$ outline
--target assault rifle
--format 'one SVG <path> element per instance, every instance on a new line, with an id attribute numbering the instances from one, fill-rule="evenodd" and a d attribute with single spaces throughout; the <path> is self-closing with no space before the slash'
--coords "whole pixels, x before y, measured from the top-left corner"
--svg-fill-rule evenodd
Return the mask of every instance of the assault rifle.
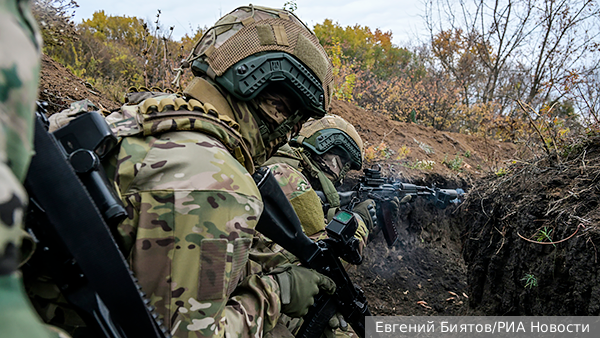
<path id="1" fill-rule="evenodd" d="M 293 208 L 270 171 L 265 167 L 260 167 L 253 176 L 260 190 L 265 207 L 256 227 L 257 230 L 297 257 L 303 265 L 329 277 L 336 283 L 335 295 L 319 294 L 314 305 L 310 308 L 296 337 L 305 338 L 320 337 L 327 326 L 330 319 L 336 312 L 340 312 L 360 337 L 379 337 L 375 332 L 365 332 L 365 321 L 367 316 L 371 316 L 365 296 L 360 287 L 352 283 L 340 260 L 340 256 L 352 264 L 359 264 L 362 258 L 358 252 L 358 242 L 354 237 L 358 224 L 355 216 L 351 213 L 344 211 L 338 212 L 326 228 L 329 239 L 314 242 L 303 233 L 300 222 Z"/>
<path id="2" fill-rule="evenodd" d="M 39 105 L 35 127 L 34 147 L 36 153 L 31 162 L 25 185 L 30 198 L 30 208 L 26 220 L 26 228 L 33 236 L 39 249 L 23 269 L 25 276 L 49 275 L 89 328 L 88 337 L 129 338 L 137 337 L 160 338 L 170 337 L 157 318 L 136 282 L 108 227 L 114 227 L 127 215 L 124 208 L 105 176 L 100 165 L 100 158 L 107 155 L 116 143 L 116 139 L 101 115 L 96 112 L 86 113 L 52 134 L 47 131 L 48 124 L 43 106 Z"/>
<path id="3" fill-rule="evenodd" d="M 421 197 L 431 202 L 437 207 L 443 209 L 447 207 L 450 203 L 460 203 L 460 198 L 465 192 L 461 189 L 442 189 L 435 187 L 429 187 L 400 182 L 391 177 L 387 178 L 381 176 L 381 167 L 377 165 L 377 168 L 367 168 L 363 169 L 364 175 L 360 176 L 359 181 L 350 191 L 344 192 L 339 192 L 341 207 L 348 210 L 352 210 L 357 203 L 368 199 L 372 199 L 376 201 L 376 221 L 381 226 L 386 242 L 388 246 L 393 246 L 398 238 L 398 234 L 395 222 L 396 215 L 392 215 L 393 208 L 391 205 L 393 197 L 397 197 L 402 204 L 416 199 L 416 197 Z M 317 195 L 322 199 L 324 209 L 329 209 L 324 192 L 317 191 Z"/>

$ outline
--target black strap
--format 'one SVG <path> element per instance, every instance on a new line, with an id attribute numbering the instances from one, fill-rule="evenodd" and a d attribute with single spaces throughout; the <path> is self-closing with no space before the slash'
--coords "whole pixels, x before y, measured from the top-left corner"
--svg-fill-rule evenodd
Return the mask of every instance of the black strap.
<path id="1" fill-rule="evenodd" d="M 91 287 L 95 290 L 110 313 L 127 337 L 162 337 L 169 336 L 162 331 L 145 304 L 126 262 L 100 213 L 85 188 L 80 181 L 53 136 L 48 133 L 39 118 L 36 121 L 34 142 L 36 154 L 32 159 L 25 186 L 29 194 L 45 211 L 48 219 L 72 255 Z"/>

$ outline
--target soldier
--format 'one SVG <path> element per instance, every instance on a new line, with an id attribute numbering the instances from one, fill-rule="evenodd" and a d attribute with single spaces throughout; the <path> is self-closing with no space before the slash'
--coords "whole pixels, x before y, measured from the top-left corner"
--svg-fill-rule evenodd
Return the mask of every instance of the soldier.
<path id="1" fill-rule="evenodd" d="M 325 225 L 339 209 L 339 197 L 336 188 L 350 169 L 359 170 L 362 166 L 362 140 L 352 125 L 337 115 L 327 115 L 319 120 L 311 120 L 304 124 L 299 135 L 290 142 L 296 146 L 283 145 L 265 164 L 269 166 L 300 219 L 305 234 L 315 240 L 326 238 Z M 251 259 L 260 264 L 261 269 L 266 270 L 274 269 L 278 265 L 295 262 L 296 258 L 266 238 L 256 239 Z M 375 212 L 375 204 L 373 200 L 368 200 L 358 204 L 354 209 L 359 219 L 359 226 L 355 236 L 359 241 L 359 249 L 361 254 L 376 221 Z M 278 323 L 294 333 L 302 325 L 298 320 L 282 317 Z M 314 189 L 325 191 L 330 205 L 334 205 L 325 217 L 321 201 Z M 326 328 L 325 337 L 347 337 L 352 332 L 332 331 Z M 340 327 L 348 329 L 340 324 L 341 315 L 335 315 L 330 322 L 330 327 L 334 329 Z M 278 335 L 273 334 L 273 337 L 286 337 L 286 331 L 278 327 Z M 330 202 L 337 197 L 337 204 Z"/>
<path id="2" fill-rule="evenodd" d="M 26 235 L 22 228 L 22 219 L 27 203 L 27 195 L 22 185 L 33 153 L 33 128 L 35 105 L 39 81 L 41 41 L 37 25 L 31 14 L 29 1 L 8 0 L 0 2 L 0 337 L 51 337 L 56 335 L 51 333 L 38 318 L 29 302 L 23 289 L 21 274 L 17 269 L 20 262 L 28 257 L 19 254 L 22 242 Z"/>
<path id="3" fill-rule="evenodd" d="M 305 315 L 319 289 L 332 293 L 336 286 L 330 279 L 311 270 L 293 265 L 277 274 L 241 276 L 246 265 L 255 225 L 262 211 L 261 196 L 250 174 L 292 136 L 309 117 L 322 117 L 329 109 L 332 80 L 331 64 L 314 34 L 294 15 L 286 11 L 249 5 L 237 9 L 222 18 L 205 33 L 183 65 L 191 68 L 195 77 L 182 95 L 142 91 L 129 93 L 121 111 L 106 118 L 122 141 L 114 166 L 114 179 L 130 215 L 119 227 L 135 274 L 164 321 L 176 337 L 258 337 L 272 329 L 282 312 L 296 318 Z"/>
<path id="4" fill-rule="evenodd" d="M 351 170 L 360 170 L 362 166 L 363 142 L 353 126 L 338 115 L 327 115 L 321 119 L 311 120 L 304 124 L 298 136 L 292 139 L 289 144 L 280 148 L 274 157 L 268 160 L 266 164 L 281 167 L 291 166 L 300 172 L 313 189 L 318 190 L 324 193 L 329 209 L 325 211 L 325 216 L 328 222 L 340 208 L 340 200 L 336 187 L 341 185 L 347 173 Z M 366 226 L 361 225 L 357 231 L 357 236 L 361 241 L 361 250 L 366 244 L 368 235 L 376 228 L 375 202 L 369 199 L 356 205 L 353 211 L 357 213 Z M 306 212 L 298 212 L 300 218 L 312 217 Z M 312 220 L 307 220 L 302 224 L 313 224 Z M 298 202 L 291 200 L 293 204 Z M 313 204 L 315 199 L 311 198 Z"/>

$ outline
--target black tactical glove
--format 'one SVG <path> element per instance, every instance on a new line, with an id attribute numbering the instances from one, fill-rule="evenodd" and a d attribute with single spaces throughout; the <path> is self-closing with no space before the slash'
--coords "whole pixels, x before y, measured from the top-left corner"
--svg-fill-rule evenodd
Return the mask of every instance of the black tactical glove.
<path id="1" fill-rule="evenodd" d="M 371 199 L 368 199 L 356 205 L 352 211 L 358 214 L 366 224 L 368 229 L 371 234 L 377 226 L 376 206 L 375 201 Z"/>
<path id="2" fill-rule="evenodd" d="M 306 315 L 310 306 L 314 304 L 314 297 L 322 290 L 329 294 L 333 294 L 336 288 L 335 283 L 330 278 L 315 271 L 314 270 L 291 264 L 285 264 L 274 269 L 270 274 L 274 276 L 280 287 L 280 296 L 282 304 L 282 312 L 291 317 L 297 318 Z"/>

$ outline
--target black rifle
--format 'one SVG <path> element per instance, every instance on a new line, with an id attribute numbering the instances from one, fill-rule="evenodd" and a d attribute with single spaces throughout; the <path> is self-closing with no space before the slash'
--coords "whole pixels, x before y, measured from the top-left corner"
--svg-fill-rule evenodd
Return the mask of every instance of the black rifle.
<path id="1" fill-rule="evenodd" d="M 44 108 L 40 106 L 36 119 L 34 144 L 36 153 L 32 160 L 25 183 L 30 199 L 30 210 L 27 215 L 26 228 L 32 234 L 40 249 L 24 269 L 24 273 L 36 276 L 41 272 L 50 276 L 90 329 L 87 336 L 116 338 L 135 337 L 164 338 L 169 336 L 152 310 L 136 282 L 107 225 L 116 226 L 126 215 L 124 208 L 103 173 L 99 157 L 105 156 L 116 143 L 116 139 L 100 115 L 95 112 L 84 114 L 52 134 L 48 132 Z"/>
<path id="2" fill-rule="evenodd" d="M 393 246 L 398 238 L 398 234 L 395 222 L 396 215 L 392 215 L 392 200 L 395 196 L 402 202 L 414 201 L 416 197 L 422 197 L 433 203 L 437 207 L 443 209 L 447 207 L 450 203 L 460 203 L 459 197 L 465 192 L 461 189 L 442 189 L 435 187 L 420 186 L 397 181 L 393 178 L 382 177 L 380 166 L 376 169 L 372 168 L 367 168 L 363 169 L 364 175 L 360 176 L 359 181 L 350 191 L 344 192 L 339 192 L 341 207 L 351 211 L 357 203 L 368 199 L 372 199 L 376 201 L 376 216 L 377 223 L 380 223 L 386 242 L 389 246 Z M 329 208 L 324 192 L 317 191 L 317 195 L 322 199 L 324 209 Z"/>
<path id="3" fill-rule="evenodd" d="M 358 252 L 357 240 L 353 237 L 358 224 L 353 214 L 345 211 L 338 213 L 326 228 L 329 239 L 314 242 L 303 233 L 300 222 L 293 208 L 270 171 L 265 167 L 261 167 L 253 176 L 260 190 L 265 207 L 256 227 L 257 230 L 297 257 L 303 265 L 329 277 L 336 283 L 336 290 L 333 296 L 322 293 L 318 295 L 314 305 L 310 308 L 296 337 L 309 338 L 320 336 L 328 326 L 328 321 L 336 312 L 340 312 L 360 337 L 379 337 L 375 332 L 365 332 L 365 324 L 366 316 L 371 316 L 365 296 L 360 287 L 352 283 L 339 258 L 341 257 L 354 264 L 359 264 L 362 258 Z"/>

